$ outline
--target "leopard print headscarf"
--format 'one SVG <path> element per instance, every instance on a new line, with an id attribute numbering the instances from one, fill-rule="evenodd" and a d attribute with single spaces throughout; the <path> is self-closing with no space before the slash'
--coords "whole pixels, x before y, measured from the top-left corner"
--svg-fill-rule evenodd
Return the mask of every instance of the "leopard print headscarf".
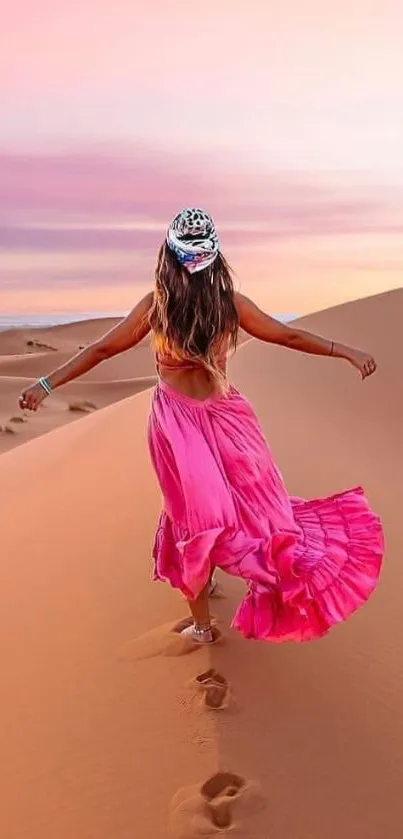
<path id="1" fill-rule="evenodd" d="M 219 240 L 212 217 L 206 212 L 197 208 L 186 208 L 177 215 L 170 224 L 167 235 L 167 245 L 175 255 L 179 263 L 191 273 L 198 272 L 211 265 L 217 257 L 219 250 Z"/>

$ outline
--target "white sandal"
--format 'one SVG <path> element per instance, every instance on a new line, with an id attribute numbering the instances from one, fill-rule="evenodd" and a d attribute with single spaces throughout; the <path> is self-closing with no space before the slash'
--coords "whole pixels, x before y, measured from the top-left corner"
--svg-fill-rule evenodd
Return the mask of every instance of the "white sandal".
<path id="1" fill-rule="evenodd" d="M 196 624 L 192 624 L 183 630 L 179 633 L 183 636 L 187 637 L 195 643 L 200 644 L 208 644 L 214 642 L 214 637 L 213 632 L 211 626 L 206 628 L 201 628 Z"/>

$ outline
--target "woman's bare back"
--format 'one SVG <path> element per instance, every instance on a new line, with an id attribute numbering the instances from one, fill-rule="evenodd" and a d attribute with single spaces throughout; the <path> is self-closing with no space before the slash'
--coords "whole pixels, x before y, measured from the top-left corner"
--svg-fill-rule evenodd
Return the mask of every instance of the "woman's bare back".
<path id="1" fill-rule="evenodd" d="M 156 354 L 156 368 L 160 379 L 171 387 L 177 390 L 187 396 L 202 401 L 220 392 L 218 384 L 200 362 L 193 362 L 186 359 L 182 360 L 178 360 L 169 355 L 161 356 Z M 216 355 L 217 364 L 226 377 L 227 365 L 228 341 L 224 341 Z"/>

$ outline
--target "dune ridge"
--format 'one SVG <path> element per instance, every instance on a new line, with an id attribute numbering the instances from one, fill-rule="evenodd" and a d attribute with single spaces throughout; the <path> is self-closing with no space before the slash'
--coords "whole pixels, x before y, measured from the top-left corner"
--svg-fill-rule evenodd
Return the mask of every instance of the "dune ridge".
<path id="1" fill-rule="evenodd" d="M 379 359 L 379 375 L 362 384 L 343 362 L 308 358 L 248 340 L 231 363 L 232 379 L 254 403 L 291 494 L 318 496 L 362 482 L 386 529 L 388 552 L 379 590 L 361 612 L 319 644 L 280 647 L 245 641 L 227 628 L 241 591 L 237 581 L 221 577 L 222 596 L 213 601 L 213 611 L 224 642 L 189 654 L 165 654 L 176 625 L 187 616 L 184 603 L 167 586 L 150 583 L 150 552 L 160 501 L 146 446 L 146 422 L 151 392 L 146 389 L 0 455 L 0 504 L 3 514 L 0 542 L 1 625 L 3 752 L 1 784 L 6 807 L 0 812 L 0 834 L 10 839 L 126 839 L 141 835 L 178 839 L 237 835 L 254 839 L 372 839 L 395 834 L 403 816 L 400 782 L 403 769 L 403 729 L 400 630 L 401 533 L 400 514 L 403 410 L 398 339 L 403 292 L 394 292 L 305 318 L 303 326 L 370 348 Z M 221 696 L 225 708 L 210 708 L 205 698 Z"/>
<path id="2" fill-rule="evenodd" d="M 96 410 L 152 387 L 156 380 L 155 368 L 148 338 L 124 354 L 110 359 L 54 394 L 35 415 L 19 411 L 18 398 L 23 388 L 30 385 L 34 380 L 67 362 L 76 352 L 101 336 L 119 321 L 114 318 L 82 321 L 53 327 L 40 327 L 28 330 L 10 330 L 0 333 L 0 454 L 65 424 L 78 419 L 88 410 L 88 402 Z M 24 421 L 18 424 L 14 420 L 17 413 Z M 82 405 L 82 410 L 71 410 L 71 406 Z M 46 351 L 43 347 L 52 347 Z"/>

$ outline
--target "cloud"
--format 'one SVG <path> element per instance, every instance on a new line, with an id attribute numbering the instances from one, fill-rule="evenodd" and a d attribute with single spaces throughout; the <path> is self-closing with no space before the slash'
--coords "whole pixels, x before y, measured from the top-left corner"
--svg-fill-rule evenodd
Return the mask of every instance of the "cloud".
<path id="1" fill-rule="evenodd" d="M 44 214 L 87 216 L 100 219 L 111 216 L 128 217 L 136 216 L 140 208 L 143 216 L 158 219 L 168 218 L 180 202 L 199 196 L 201 201 L 213 198 L 218 189 L 215 185 L 217 175 L 204 173 L 197 167 L 193 167 L 191 159 L 185 160 L 183 156 L 165 154 L 163 159 L 159 154 L 147 151 L 143 148 L 135 148 L 131 155 L 123 153 L 118 155 L 98 153 L 95 149 L 85 153 L 35 156 L 0 153 L 0 178 L 2 185 L 2 215 L 28 213 L 30 218 Z"/>
<path id="2" fill-rule="evenodd" d="M 260 174 L 240 169 L 238 161 L 206 155 L 180 155 L 136 146 L 130 152 L 125 148 L 101 153 L 95 149 L 59 155 L 21 155 L 0 153 L 0 181 L 3 185 L 0 212 L 0 247 L 2 254 L 0 286 L 3 293 L 26 288 L 29 292 L 63 289 L 88 289 L 127 288 L 151 281 L 156 254 L 170 218 L 181 206 L 194 204 L 205 206 L 215 216 L 224 250 L 236 268 L 240 266 L 247 275 L 269 259 L 280 276 L 283 270 L 290 276 L 304 264 L 323 265 L 323 276 L 335 269 L 345 272 L 356 266 L 358 271 L 376 272 L 390 249 L 384 239 L 391 238 L 397 246 L 403 225 L 403 185 L 376 184 L 352 174 L 307 172 L 303 174 L 280 172 Z M 285 268 L 291 258 L 296 268 Z M 385 278 L 392 266 L 385 266 Z"/>
<path id="3" fill-rule="evenodd" d="M 96 149 L 68 154 L 35 156 L 0 153 L 0 180 L 2 188 L 1 220 L 11 226 L 13 222 L 60 224 L 64 221 L 84 231 L 84 223 L 118 225 L 131 220 L 145 226 L 161 225 L 162 230 L 172 215 L 183 205 L 204 205 L 213 212 L 220 226 L 234 227 L 237 223 L 250 230 L 259 227 L 273 229 L 320 232 L 357 225 L 359 229 L 380 217 L 380 212 L 403 210 L 403 187 L 391 194 L 385 187 L 363 189 L 358 185 L 355 192 L 341 176 L 340 183 L 324 174 L 306 173 L 303 178 L 297 174 L 277 173 L 258 174 L 241 170 L 237 160 L 215 158 L 211 155 L 185 155 L 158 151 L 137 146 L 130 151 L 100 153 Z"/>

